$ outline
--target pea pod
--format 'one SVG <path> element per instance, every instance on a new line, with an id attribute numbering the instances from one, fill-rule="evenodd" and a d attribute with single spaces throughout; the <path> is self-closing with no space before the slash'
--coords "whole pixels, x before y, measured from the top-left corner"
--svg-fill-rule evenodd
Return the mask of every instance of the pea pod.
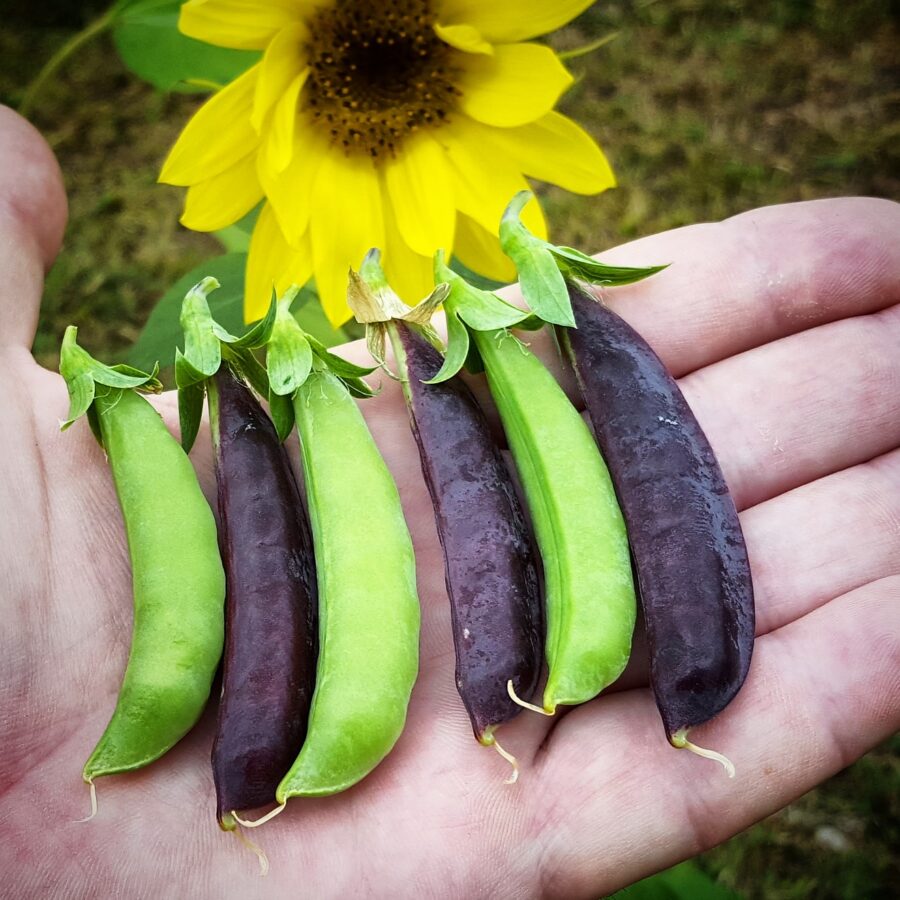
<path id="1" fill-rule="evenodd" d="M 213 441 L 222 547 L 226 572 L 226 635 L 221 694 L 212 757 L 218 821 L 225 831 L 237 827 L 234 813 L 274 802 L 277 785 L 299 752 L 307 727 L 317 657 L 317 602 L 312 543 L 306 514 L 286 452 L 271 421 L 242 377 L 245 372 L 263 394 L 269 388 L 265 375 L 249 352 L 267 341 L 274 324 L 275 310 L 240 338 L 230 335 L 213 318 L 205 295 L 219 285 L 214 279 L 205 279 L 186 294 L 180 316 L 185 335 L 185 352 L 178 354 L 176 365 L 183 439 L 190 442 L 198 429 L 204 392 L 208 398 L 210 426 Z"/>
<path id="2" fill-rule="evenodd" d="M 134 387 L 158 388 L 154 378 L 125 367 L 104 367 L 76 345 L 76 329 L 68 328 L 61 351 L 61 370 L 69 386 L 72 403 L 66 428 L 78 414 L 87 413 L 107 453 L 123 515 L 131 558 L 134 592 L 134 622 L 130 654 L 115 710 L 106 730 L 84 766 L 83 777 L 91 785 L 95 777 L 139 769 L 161 756 L 194 725 L 204 708 L 223 647 L 224 574 L 217 545 L 216 524 L 188 458 L 149 402 L 134 392 Z"/>
<path id="3" fill-rule="evenodd" d="M 740 688 L 748 672 L 754 640 L 754 601 L 749 561 L 737 511 L 711 447 L 676 382 L 644 339 L 610 309 L 572 285 L 569 291 L 578 329 L 561 329 L 562 342 L 570 355 L 599 444 L 610 466 L 628 524 L 650 650 L 650 680 L 668 738 L 675 747 L 685 747 L 718 760 L 732 776 L 734 769 L 724 756 L 692 745 L 686 738 L 688 730 L 711 719 L 727 705 Z"/>
<path id="4" fill-rule="evenodd" d="M 306 731 L 314 679 L 317 650 L 315 570 L 308 522 L 289 462 L 271 421 L 248 389 L 226 364 L 218 370 L 208 391 L 215 450 L 218 497 L 227 580 L 226 631 L 222 692 L 212 756 L 219 822 L 226 831 L 236 826 L 232 811 L 250 809 L 272 803 L 277 785 L 299 751 Z"/>
<path id="5" fill-rule="evenodd" d="M 514 767 L 509 782 L 517 780 L 517 760 L 497 743 L 496 728 L 522 712 L 507 690 L 511 681 L 515 694 L 530 700 L 541 671 L 543 636 L 541 598 L 534 548 L 512 479 L 483 413 L 466 384 L 458 377 L 427 384 L 443 369 L 444 358 L 433 344 L 429 325 L 433 307 L 447 295 L 446 281 L 415 308 L 407 308 L 391 289 L 380 266 L 378 250 L 369 251 L 348 299 L 358 319 L 366 322 L 368 344 L 376 356 L 384 351 L 385 333 L 390 340 L 434 514 L 443 553 L 456 660 L 456 685 L 479 743 L 496 748 Z"/>
<path id="6" fill-rule="evenodd" d="M 302 450 L 302 461 L 318 567 L 321 617 L 320 658 L 307 738 L 295 762 L 277 788 L 276 798 L 279 804 L 294 796 L 314 796 L 341 792 L 367 775 L 386 755 L 400 736 L 418 666 L 419 611 L 413 549 L 395 485 L 355 402 L 339 379 L 322 367 L 316 367 L 292 398 Z"/>
<path id="7" fill-rule="evenodd" d="M 316 560 L 319 597 L 319 656 L 308 730 L 302 749 L 276 790 L 277 809 L 253 825 L 280 811 L 290 797 L 333 794 L 349 787 L 367 775 L 391 750 L 402 730 L 418 664 L 419 611 L 413 550 L 396 487 L 350 391 L 365 393 L 365 385 L 357 376 L 365 371 L 335 357 L 307 336 L 291 316 L 288 300 L 280 302 L 267 358 L 271 389 L 279 396 L 289 396 L 300 439 L 302 461 Z"/>
<path id="8" fill-rule="evenodd" d="M 548 680 L 543 695 L 543 709 L 552 715 L 559 704 L 578 704 L 591 699 L 620 675 L 628 660 L 636 614 L 636 603 L 625 527 L 608 472 L 587 426 L 548 370 L 535 355 L 505 328 L 492 331 L 471 331 L 527 497 L 543 562 L 546 600 Z"/>

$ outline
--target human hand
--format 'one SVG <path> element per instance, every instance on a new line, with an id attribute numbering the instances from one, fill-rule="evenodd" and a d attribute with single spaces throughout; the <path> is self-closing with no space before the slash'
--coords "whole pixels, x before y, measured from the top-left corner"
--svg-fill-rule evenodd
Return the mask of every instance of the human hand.
<path id="1" fill-rule="evenodd" d="M 338 797 L 292 801 L 279 819 L 253 834 L 271 858 L 270 876 L 261 882 L 254 858 L 216 827 L 210 757 L 211 715 L 163 759 L 140 772 L 97 780 L 101 812 L 88 823 L 74 822 L 88 811 L 80 770 L 112 711 L 130 643 L 131 583 L 121 518 L 104 456 L 83 421 L 61 436 L 68 399 L 60 376 L 37 367 L 28 350 L 36 326 L 43 275 L 59 248 L 66 204 L 53 156 L 33 130 L 7 109 L 0 112 L 0 412 L 3 467 L 0 477 L 0 613 L 0 715 L 4 744 L 0 765 L 0 861 L 11 896 L 338 897 L 597 897 L 716 844 L 791 801 L 874 746 L 900 726 L 900 258 L 895 243 L 900 208 L 883 200 L 834 200 L 757 210 L 721 224 L 692 226 L 621 247 L 603 258 L 618 264 L 674 263 L 649 281 L 608 293 L 609 302 L 644 334 L 674 372 L 716 450 L 739 508 L 753 566 L 758 640 L 747 683 L 727 711 L 695 733 L 698 742 L 726 753 L 738 768 L 733 782 L 714 764 L 669 747 L 648 688 L 639 639 L 632 665 L 611 693 L 552 720 L 525 713 L 502 730 L 502 741 L 523 764 L 518 785 L 506 785 L 503 760 L 475 742 L 454 684 L 449 609 L 433 516 L 400 392 L 392 382 L 362 408 L 399 486 L 416 547 L 423 615 L 420 672 L 404 733 L 391 755 L 361 784 Z M 213 491 L 209 442 L 200 437 L 193 457 L 208 495 Z M 173 395 L 158 404 L 172 426 L 178 419 Z"/>

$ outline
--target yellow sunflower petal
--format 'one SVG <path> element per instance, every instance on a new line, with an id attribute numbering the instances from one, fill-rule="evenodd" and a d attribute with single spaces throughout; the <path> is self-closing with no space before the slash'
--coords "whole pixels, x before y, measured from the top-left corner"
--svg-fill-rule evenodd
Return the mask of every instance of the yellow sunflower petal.
<path id="1" fill-rule="evenodd" d="M 490 3 L 483 0 L 441 0 L 437 5 L 439 21 L 449 24 L 467 24 L 477 29 L 486 40 L 496 43 L 521 41 L 554 31 L 574 18 L 592 4 L 593 0 L 509 0 L 496 0 Z"/>
<path id="2" fill-rule="evenodd" d="M 282 173 L 290 162 L 294 151 L 294 137 L 298 111 L 297 107 L 300 92 L 307 78 L 309 70 L 305 68 L 293 81 L 277 103 L 270 124 L 264 148 L 266 158 L 265 167 L 273 173 Z"/>
<path id="3" fill-rule="evenodd" d="M 549 112 L 573 79 L 551 49 L 543 45 L 523 43 L 496 46 L 494 56 L 472 55 L 464 57 L 465 63 L 459 79 L 459 86 L 462 91 L 460 108 L 472 118 L 490 125 L 512 127 L 537 120 Z"/>
<path id="4" fill-rule="evenodd" d="M 259 68 L 257 63 L 234 81 L 207 100 L 188 122 L 165 161 L 159 180 L 166 183 L 185 186 L 203 181 L 226 170 L 256 149 L 260 140 L 250 123 L 252 100 Z"/>
<path id="5" fill-rule="evenodd" d="M 302 116 L 295 129 L 293 154 L 288 165 L 281 173 L 270 170 L 264 154 L 259 155 L 257 171 L 262 186 L 273 208 L 283 235 L 290 245 L 296 245 L 306 232 L 310 213 L 312 187 L 321 162 L 331 150 L 319 129 L 304 127 Z"/>
<path id="6" fill-rule="evenodd" d="M 301 14 L 301 5 L 291 0 L 190 0 L 181 7 L 178 26 L 180 31 L 190 37 L 219 46 L 240 49 L 263 49 L 279 30 L 299 18 Z"/>
<path id="7" fill-rule="evenodd" d="M 433 284 L 433 268 L 432 257 L 419 254 L 412 250 L 402 236 L 389 202 L 384 202 L 384 226 L 385 230 L 382 261 L 388 281 L 401 298 L 409 305 L 414 305 L 431 291 Z M 387 198 L 387 186 L 382 184 L 383 197 Z"/>
<path id="8" fill-rule="evenodd" d="M 456 25 L 447 25 L 435 24 L 434 31 L 441 40 L 453 47 L 466 53 L 479 53 L 493 56 L 494 50 L 492 45 L 482 37 L 478 30 L 469 25 L 464 24 Z"/>
<path id="9" fill-rule="evenodd" d="M 373 246 L 382 246 L 384 232 L 380 189 L 374 165 L 369 157 L 347 156 L 334 150 L 323 157 L 315 178 L 311 198 L 311 215 L 309 229 L 311 238 L 315 278 L 322 306 L 330 322 L 337 327 L 352 316 L 346 301 L 349 268 L 358 269 L 366 252 Z"/>
<path id="10" fill-rule="evenodd" d="M 389 199 L 400 233 L 408 246 L 418 254 L 430 256 L 438 249 L 452 247 L 456 208 L 444 151 L 431 134 L 421 133 L 403 144 L 402 151 L 385 166 L 385 179 Z"/>
<path id="11" fill-rule="evenodd" d="M 458 217 L 455 242 L 453 253 L 464 265 L 473 271 L 488 278 L 505 283 L 510 283 L 516 280 L 516 269 L 511 260 L 502 252 L 498 236 L 487 231 L 472 219 L 461 212 Z"/>
<path id="12" fill-rule="evenodd" d="M 479 125 L 484 143 L 493 148 L 492 153 L 505 157 L 509 162 L 529 176 L 558 185 L 567 190 L 583 194 L 594 194 L 615 186 L 616 180 L 606 156 L 590 135 L 568 117 L 554 111 L 535 122 L 512 128 L 492 128 Z"/>
<path id="13" fill-rule="evenodd" d="M 301 43 L 308 37 L 308 30 L 304 24 L 299 22 L 291 24 L 279 31 L 268 46 L 263 58 L 255 92 L 251 122 L 256 131 L 260 131 L 267 114 L 293 82 L 299 72 L 305 69 L 306 65 Z"/>
<path id="14" fill-rule="evenodd" d="M 184 211 L 180 220 L 184 226 L 196 231 L 214 231 L 228 226 L 248 213 L 264 196 L 256 174 L 256 155 L 251 153 L 241 161 L 218 175 L 190 187 L 187 193 Z"/>
<path id="15" fill-rule="evenodd" d="M 266 204 L 261 211 L 251 238 L 245 283 L 244 316 L 246 322 L 251 322 L 263 317 L 268 309 L 274 288 L 280 296 L 292 282 L 302 286 L 309 280 L 312 270 L 312 257 L 308 239 L 296 248 L 289 246 L 281 233 L 270 204 Z"/>
<path id="16" fill-rule="evenodd" d="M 457 208 L 493 234 L 498 234 L 500 220 L 507 205 L 518 191 L 528 189 L 529 185 L 518 169 L 507 159 L 496 153 L 482 140 L 485 130 L 464 117 L 457 117 L 451 126 L 440 133 L 441 140 L 446 149 L 454 182 L 454 195 Z M 531 200 L 523 212 L 523 220 L 529 229 L 542 238 L 546 236 L 546 226 L 536 201 Z"/>

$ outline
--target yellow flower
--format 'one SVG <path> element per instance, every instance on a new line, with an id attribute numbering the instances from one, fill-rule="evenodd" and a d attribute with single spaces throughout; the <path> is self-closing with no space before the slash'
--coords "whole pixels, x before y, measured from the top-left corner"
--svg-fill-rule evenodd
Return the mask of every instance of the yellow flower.
<path id="1" fill-rule="evenodd" d="M 501 280 L 512 280 L 515 272 L 500 251 L 497 235 L 502 209 L 526 183 L 525 175 L 589 195 L 614 185 L 614 176 L 601 150 L 584 130 L 552 108 L 573 80 L 551 49 L 528 40 L 560 27 L 590 5 L 591 0 L 223 0 L 191 0 L 182 6 L 179 27 L 187 35 L 222 47 L 264 50 L 262 60 L 208 100 L 188 123 L 163 166 L 160 181 L 189 187 L 182 223 L 204 232 L 228 226 L 265 200 L 251 239 L 244 310 L 248 322 L 264 314 L 274 284 L 279 291 L 314 275 L 327 317 L 337 325 L 351 317 L 345 300 L 348 266 L 357 267 L 370 246 L 381 247 L 387 276 L 405 299 L 415 303 L 431 286 L 431 254 L 442 247 L 474 271 Z M 547 230 L 536 200 L 522 216 L 533 233 L 543 236 Z"/>

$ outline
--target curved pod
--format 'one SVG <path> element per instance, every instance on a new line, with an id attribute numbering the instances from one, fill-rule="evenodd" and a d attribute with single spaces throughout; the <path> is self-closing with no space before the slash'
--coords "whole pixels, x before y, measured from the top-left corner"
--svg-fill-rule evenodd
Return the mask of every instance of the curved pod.
<path id="1" fill-rule="evenodd" d="M 560 704 L 579 704 L 594 697 L 620 675 L 629 658 L 636 613 L 636 602 L 625 526 L 608 473 L 588 427 L 542 362 L 508 331 L 472 332 L 485 366 L 487 377 L 526 495 L 543 561 L 546 601 L 548 679 L 542 705 L 549 714 Z"/>
<path id="2" fill-rule="evenodd" d="M 317 593 L 311 536 L 301 497 L 286 453 L 272 423 L 250 390 L 224 364 L 209 384 L 210 414 L 214 437 L 218 503 L 226 577 L 226 631 L 222 692 L 212 756 L 217 798 L 217 818 L 224 829 L 235 828 L 232 811 L 256 808 L 274 801 L 276 788 L 299 752 L 306 730 L 314 683 L 317 648 Z"/>
<path id="3" fill-rule="evenodd" d="M 493 743 L 492 730 L 522 711 L 509 696 L 507 685 L 511 679 L 517 695 L 530 700 L 540 675 L 543 631 L 540 589 L 531 540 L 515 487 L 481 409 L 465 383 L 458 376 L 434 385 L 422 383 L 437 374 L 444 358 L 427 340 L 403 323 L 395 321 L 397 362 L 406 373 L 403 385 L 425 480 L 430 493 L 445 561 L 445 577 L 452 613 L 458 690 L 470 717 L 476 738 L 483 743 Z"/>
<path id="4" fill-rule="evenodd" d="M 212 512 L 202 493 L 191 462 L 149 402 L 131 390 L 98 388 L 95 405 L 125 524 L 132 567 L 134 594 L 134 621 L 130 655 L 113 717 L 83 769 L 84 780 L 140 768 L 164 754 L 195 724 L 205 706 L 222 651 L 223 633 L 224 574 L 218 550 L 216 527 Z"/>
<path id="5" fill-rule="evenodd" d="M 316 557 L 319 597 L 319 661 L 307 736 L 298 757 L 277 788 L 276 800 L 283 805 L 289 797 L 327 795 L 346 789 L 368 774 L 390 751 L 403 729 L 410 694 L 417 673 L 420 612 L 417 596 L 413 548 L 394 481 L 375 444 L 354 399 L 337 377 L 316 367 L 294 395 L 293 404 L 301 442 L 303 467 Z"/>
<path id="6" fill-rule="evenodd" d="M 749 563 L 737 512 L 712 449 L 676 383 L 649 345 L 622 319 L 598 301 L 570 288 L 577 329 L 562 330 L 599 444 L 612 473 L 628 525 L 649 642 L 651 682 L 666 732 L 673 744 L 683 742 L 686 730 L 709 720 L 726 706 L 742 684 L 749 668 L 754 636 L 754 603 Z"/>

